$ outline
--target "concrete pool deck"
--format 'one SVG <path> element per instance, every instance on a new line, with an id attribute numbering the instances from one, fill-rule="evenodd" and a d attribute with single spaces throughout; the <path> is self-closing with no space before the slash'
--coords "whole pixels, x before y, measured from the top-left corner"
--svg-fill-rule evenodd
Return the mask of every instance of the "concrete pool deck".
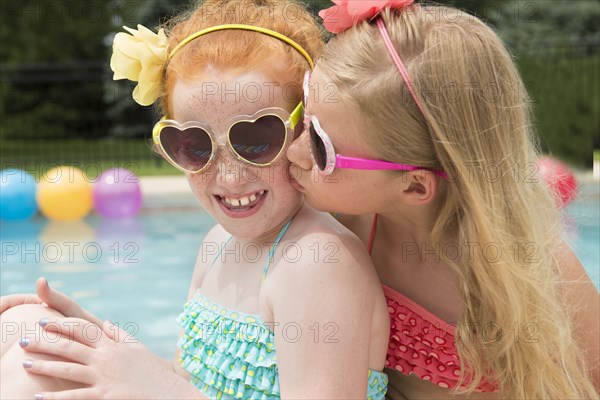
<path id="1" fill-rule="evenodd" d="M 139 179 L 142 192 L 145 196 L 154 196 L 173 195 L 175 194 L 180 195 L 191 194 L 190 188 L 184 175 L 168 176 L 162 176 L 140 177 Z"/>
<path id="2" fill-rule="evenodd" d="M 193 195 L 186 179 L 184 175 L 166 176 L 138 177 L 143 197 L 142 212 L 158 212 L 195 209 L 203 213 L 203 209 Z"/>

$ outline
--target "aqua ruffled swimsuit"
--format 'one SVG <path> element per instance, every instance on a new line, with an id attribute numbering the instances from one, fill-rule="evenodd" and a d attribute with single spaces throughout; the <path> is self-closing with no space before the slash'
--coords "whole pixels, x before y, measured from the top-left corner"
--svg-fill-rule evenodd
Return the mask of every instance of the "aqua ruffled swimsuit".
<path id="1" fill-rule="evenodd" d="M 183 335 L 178 344 L 181 349 L 180 362 L 183 368 L 191 374 L 191 382 L 207 396 L 212 399 L 280 399 L 279 376 L 275 348 L 275 336 L 258 315 L 247 314 L 232 310 L 217 304 L 205 297 L 198 291 L 194 297 L 184 305 L 184 310 L 177 320 L 183 329 Z M 380 400 L 384 398 L 387 388 L 388 377 L 382 372 L 369 370 L 367 400 Z M 268 260 L 273 260 L 271 256 L 292 221 L 290 221 L 282 230 L 272 248 Z M 266 275 L 270 262 L 268 261 L 263 273 L 263 280 Z M 210 268 L 221 255 L 217 255 Z"/>

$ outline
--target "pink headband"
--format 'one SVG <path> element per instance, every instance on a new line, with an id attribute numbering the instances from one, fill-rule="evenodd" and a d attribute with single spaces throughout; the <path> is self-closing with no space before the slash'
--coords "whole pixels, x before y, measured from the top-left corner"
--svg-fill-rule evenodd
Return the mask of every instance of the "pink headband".
<path id="1" fill-rule="evenodd" d="M 324 21 L 325 28 L 330 32 L 335 34 L 340 33 L 365 20 L 371 20 L 375 18 L 380 14 L 381 10 L 387 7 L 397 9 L 402 9 L 412 4 L 415 0 L 332 0 L 336 5 L 327 9 L 320 11 L 319 15 Z M 418 97 L 410 79 L 408 72 L 402 60 L 394 46 L 385 25 L 384 21 L 378 17 L 377 22 L 378 28 L 391 57 L 400 73 L 415 103 L 423 115 L 425 115 L 423 105 Z"/>

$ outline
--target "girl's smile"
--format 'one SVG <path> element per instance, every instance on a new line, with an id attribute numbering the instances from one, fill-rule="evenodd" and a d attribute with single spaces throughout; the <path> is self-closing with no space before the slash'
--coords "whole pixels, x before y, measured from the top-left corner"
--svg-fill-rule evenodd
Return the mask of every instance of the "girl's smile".
<path id="1" fill-rule="evenodd" d="M 215 195 L 215 197 L 219 202 L 221 207 L 226 214 L 232 218 L 245 218 L 255 214 L 264 205 L 264 201 L 268 192 L 265 190 L 259 190 L 242 196 L 220 195 Z"/>

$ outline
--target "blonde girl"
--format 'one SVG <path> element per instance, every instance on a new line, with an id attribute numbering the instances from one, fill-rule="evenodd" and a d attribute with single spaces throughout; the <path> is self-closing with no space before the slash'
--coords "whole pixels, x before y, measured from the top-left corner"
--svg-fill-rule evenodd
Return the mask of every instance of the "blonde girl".
<path id="1" fill-rule="evenodd" d="M 600 301 L 596 289 L 574 255 L 564 243 L 555 201 L 534 171 L 538 154 L 529 100 L 513 60 L 494 31 L 477 18 L 450 7 L 412 4 L 412 0 L 378 1 L 339 1 L 336 6 L 321 13 L 328 30 L 340 34 L 329 42 L 306 86 L 306 133 L 288 150 L 292 173 L 310 205 L 320 210 L 340 212 L 340 220 L 360 237 L 369 250 L 386 294 L 392 324 L 386 366 L 390 379 L 389 398 L 458 398 L 558 399 L 597 398 Z"/>
<path id="2" fill-rule="evenodd" d="M 21 338 L 19 345 L 11 345 L 2 359 L 3 396 L 17 398 L 38 388 L 37 398 L 196 398 L 275 399 L 279 398 L 326 399 L 383 399 L 388 381 L 383 371 L 389 328 L 386 303 L 371 261 L 358 239 L 326 213 L 320 213 L 303 204 L 303 196 L 291 185 L 285 152 L 302 127 L 301 81 L 321 48 L 320 31 L 310 14 L 297 2 L 268 0 L 208 0 L 157 34 L 143 27 L 116 36 L 112 63 L 116 78 L 127 78 L 138 81 L 133 97 L 141 104 L 152 104 L 160 95 L 163 116 L 153 130 L 153 140 L 165 158 L 185 173 L 193 194 L 218 223 L 204 238 L 191 282 L 188 299 L 178 320 L 182 330 L 175 362 L 168 365 L 107 323 L 101 333 L 94 332 L 96 318 L 84 313 L 68 300 L 42 287 L 39 296 L 71 318 L 65 318 L 39 306 L 14 307 L 1 315 L 4 321 L 22 312 L 21 318 L 42 317 L 43 334 Z M 62 338 L 47 337 L 47 333 L 63 332 Z M 78 389 L 65 384 L 65 379 L 78 384 Z M 36 376 L 59 381 L 35 381 Z M 38 353 L 54 359 L 34 358 Z M 16 366 L 20 356 L 24 368 Z"/>

